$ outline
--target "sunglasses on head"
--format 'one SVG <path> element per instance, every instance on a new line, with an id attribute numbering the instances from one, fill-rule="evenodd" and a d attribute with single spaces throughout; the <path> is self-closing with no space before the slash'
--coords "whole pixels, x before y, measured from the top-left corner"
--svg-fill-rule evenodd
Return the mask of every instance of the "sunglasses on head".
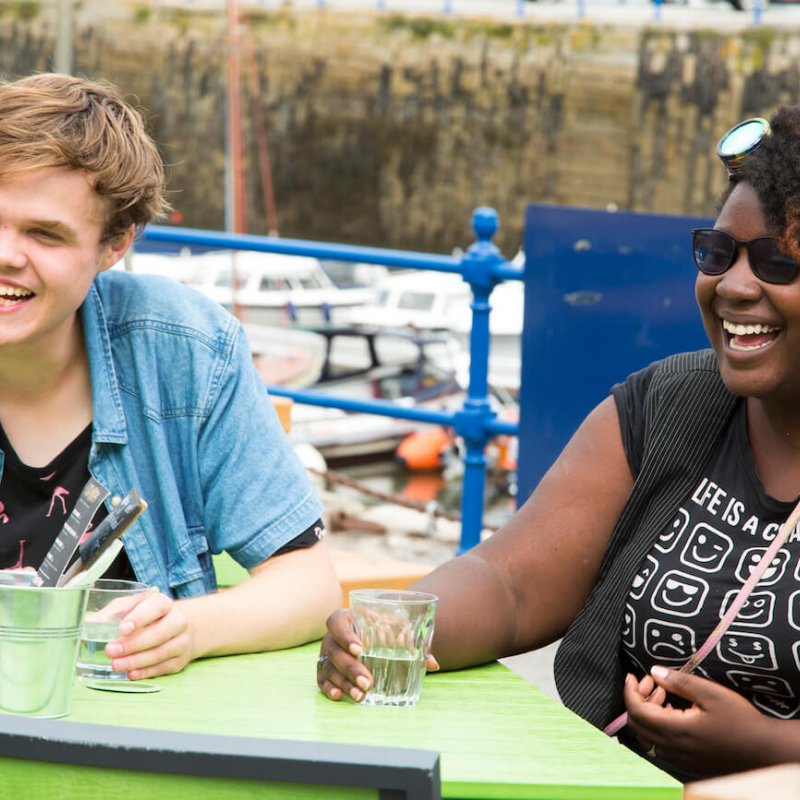
<path id="1" fill-rule="evenodd" d="M 772 237 L 761 237 L 748 241 L 739 241 L 725 231 L 709 228 L 698 228 L 692 230 L 693 240 L 693 254 L 696 267 L 704 274 L 714 276 L 720 275 L 730 268 L 736 259 L 740 247 L 746 248 L 751 271 L 760 279 L 770 284 L 787 284 L 793 281 L 800 272 L 800 264 L 781 253 Z"/>
<path id="2" fill-rule="evenodd" d="M 765 118 L 757 117 L 748 119 L 739 123 L 733 127 L 720 138 L 716 148 L 716 153 L 726 167 L 730 179 L 735 179 L 748 155 L 756 151 L 761 145 L 765 137 L 771 135 L 771 125 Z"/>

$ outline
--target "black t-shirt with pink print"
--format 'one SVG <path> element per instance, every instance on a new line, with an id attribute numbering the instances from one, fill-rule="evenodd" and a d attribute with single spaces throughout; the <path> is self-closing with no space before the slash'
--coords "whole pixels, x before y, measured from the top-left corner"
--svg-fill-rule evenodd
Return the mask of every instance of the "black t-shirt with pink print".
<path id="1" fill-rule="evenodd" d="M 4 463 L 0 480 L 0 569 L 28 567 L 38 568 L 71 512 L 76 501 L 89 477 L 88 462 L 93 427 L 90 423 L 66 448 L 44 467 L 33 467 L 22 463 L 0 425 L 0 449 L 4 454 Z M 324 535 L 323 522 L 319 520 L 278 550 L 276 554 L 311 546 Z M 137 580 L 124 548 L 104 574 L 106 578 Z M 102 505 L 94 516 L 90 530 L 108 514 Z"/>
<path id="2" fill-rule="evenodd" d="M 0 568 L 39 567 L 70 513 L 84 485 L 89 478 L 88 457 L 91 444 L 92 427 L 91 423 L 60 453 L 45 467 L 33 467 L 21 462 L 0 425 L 0 447 L 5 455 L 0 485 Z M 106 573 L 106 577 L 135 579 L 128 560 L 123 550 Z M 106 516 L 106 509 L 101 505 L 92 521 L 93 528 Z"/>

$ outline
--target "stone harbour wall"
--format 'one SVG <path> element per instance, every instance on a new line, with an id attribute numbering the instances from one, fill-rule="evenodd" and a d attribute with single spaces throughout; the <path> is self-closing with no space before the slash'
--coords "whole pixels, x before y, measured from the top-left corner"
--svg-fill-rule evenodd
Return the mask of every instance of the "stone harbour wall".
<path id="1" fill-rule="evenodd" d="M 280 234 L 284 236 L 444 252 L 471 243 L 470 213 L 478 204 L 497 207 L 503 224 L 497 242 L 509 258 L 520 245 L 525 205 L 534 202 L 676 214 L 712 215 L 724 174 L 712 151 L 719 135 L 746 115 L 768 115 L 778 104 L 798 102 L 800 91 L 800 37 L 795 32 L 761 27 L 737 33 L 644 26 L 515 23 L 287 9 L 251 13 L 239 28 L 243 121 L 246 137 L 247 220 L 250 233 L 268 232 L 263 176 L 263 154 L 269 155 Z M 108 14 L 79 2 L 74 36 L 76 73 L 109 79 L 140 101 L 170 168 L 170 196 L 182 225 L 218 229 L 225 227 L 225 90 L 228 47 L 224 13 L 159 9 L 155 3 L 115 0 Z M 49 5 L 0 1 L 0 73 L 9 78 L 52 68 L 57 24 Z"/>

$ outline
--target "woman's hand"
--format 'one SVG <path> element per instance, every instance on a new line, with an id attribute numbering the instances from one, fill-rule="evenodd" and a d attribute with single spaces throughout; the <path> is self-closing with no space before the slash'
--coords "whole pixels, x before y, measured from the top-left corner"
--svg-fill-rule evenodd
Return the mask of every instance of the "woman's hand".
<path id="1" fill-rule="evenodd" d="M 149 592 L 125 617 L 119 624 L 119 638 L 106 645 L 106 654 L 111 658 L 114 671 L 127 673 L 129 679 L 138 680 L 181 671 L 193 659 L 193 637 L 190 623 L 180 604 L 161 592 Z"/>
<path id="2" fill-rule="evenodd" d="M 770 741 L 768 727 L 778 725 L 780 721 L 763 715 L 740 694 L 715 682 L 697 676 L 655 666 L 651 672 L 653 678 L 645 677 L 640 683 L 631 675 L 625 680 L 624 697 L 631 727 L 647 750 L 680 769 L 700 777 L 739 771 L 769 763 L 769 754 L 757 743 Z M 664 702 L 665 692 L 687 699 L 693 704 L 687 709 L 677 709 Z"/>
<path id="3" fill-rule="evenodd" d="M 361 702 L 373 684 L 373 676 L 359 659 L 363 652 L 363 644 L 359 639 L 353 627 L 351 615 L 349 609 L 339 609 L 329 616 L 327 622 L 328 631 L 322 641 L 317 666 L 317 683 L 321 692 L 331 699 L 338 701 L 346 696 L 357 702 Z M 439 671 L 439 665 L 433 655 L 429 653 L 425 665 L 427 671 Z"/>
<path id="4" fill-rule="evenodd" d="M 317 667 L 317 683 L 320 691 L 332 700 L 338 701 L 347 695 L 356 702 L 361 702 L 372 685 L 373 679 L 371 674 L 358 658 L 363 652 L 362 644 L 356 635 L 348 609 L 339 609 L 329 616 L 327 622 L 328 631 L 322 640 Z"/>
<path id="5" fill-rule="evenodd" d="M 666 693 L 663 687 L 657 685 L 654 680 L 650 675 L 645 675 L 641 681 L 636 681 L 635 676 L 629 675 L 626 679 L 626 688 L 628 685 L 628 681 L 631 681 L 631 685 L 646 702 L 653 703 L 662 706 L 666 704 Z"/>

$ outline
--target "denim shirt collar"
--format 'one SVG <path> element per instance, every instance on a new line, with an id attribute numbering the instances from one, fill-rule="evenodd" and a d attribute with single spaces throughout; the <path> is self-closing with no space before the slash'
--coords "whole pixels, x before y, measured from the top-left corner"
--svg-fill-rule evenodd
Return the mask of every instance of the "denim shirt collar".
<path id="1" fill-rule="evenodd" d="M 91 378 L 93 407 L 93 441 L 120 444 L 126 444 L 128 440 L 127 426 L 112 356 L 111 344 L 106 315 L 98 291 L 93 283 L 80 309 L 80 313 L 83 326 Z"/>

